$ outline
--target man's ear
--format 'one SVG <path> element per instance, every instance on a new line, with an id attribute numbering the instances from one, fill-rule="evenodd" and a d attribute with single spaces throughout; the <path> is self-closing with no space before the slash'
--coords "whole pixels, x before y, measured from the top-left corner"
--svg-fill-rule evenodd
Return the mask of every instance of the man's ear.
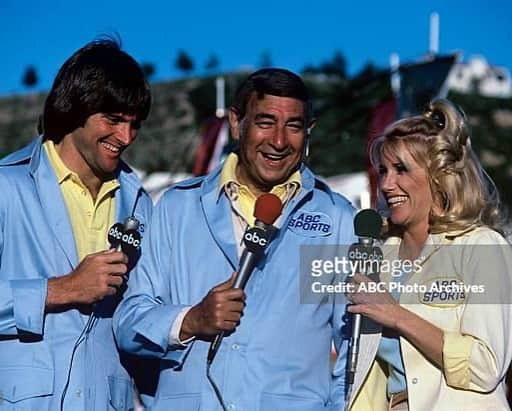
<path id="1" fill-rule="evenodd" d="M 228 114 L 228 118 L 230 126 L 231 135 L 233 139 L 238 141 L 240 137 L 240 123 L 241 123 L 238 117 L 238 114 L 235 109 L 231 107 L 229 110 Z"/>

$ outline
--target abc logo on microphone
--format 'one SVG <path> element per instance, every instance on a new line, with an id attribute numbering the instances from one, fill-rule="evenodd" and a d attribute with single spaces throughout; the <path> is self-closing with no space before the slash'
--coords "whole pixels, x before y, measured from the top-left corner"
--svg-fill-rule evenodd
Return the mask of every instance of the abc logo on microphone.
<path id="1" fill-rule="evenodd" d="M 254 227 L 247 230 L 244 234 L 244 244 L 247 249 L 251 252 L 256 253 L 262 252 L 265 248 L 268 243 L 267 232 L 259 227 Z"/>
<path id="2" fill-rule="evenodd" d="M 374 261 L 382 260 L 383 256 L 382 251 L 377 247 L 368 246 L 364 246 L 357 244 L 351 246 L 349 250 L 348 256 L 350 260 L 355 261 L 367 260 Z"/>
<path id="3" fill-rule="evenodd" d="M 108 233 L 108 240 L 112 248 L 116 248 L 120 246 L 122 251 L 129 256 L 136 252 L 139 247 L 141 242 L 141 238 L 140 234 L 137 230 L 133 229 L 124 230 L 124 226 L 120 223 L 115 223 L 110 229 Z"/>

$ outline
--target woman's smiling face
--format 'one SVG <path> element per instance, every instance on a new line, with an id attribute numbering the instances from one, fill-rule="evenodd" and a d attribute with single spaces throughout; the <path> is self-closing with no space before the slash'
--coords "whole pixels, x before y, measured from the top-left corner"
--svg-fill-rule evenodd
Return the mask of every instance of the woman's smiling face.
<path id="1" fill-rule="evenodd" d="M 425 168 L 416 162 L 404 143 L 399 143 L 396 148 L 391 149 L 385 146 L 381 148 L 379 172 L 379 185 L 391 213 L 390 217 L 393 224 L 401 226 L 406 230 L 412 230 L 423 225 L 428 232 L 429 216 L 434 204 L 428 176 Z"/>

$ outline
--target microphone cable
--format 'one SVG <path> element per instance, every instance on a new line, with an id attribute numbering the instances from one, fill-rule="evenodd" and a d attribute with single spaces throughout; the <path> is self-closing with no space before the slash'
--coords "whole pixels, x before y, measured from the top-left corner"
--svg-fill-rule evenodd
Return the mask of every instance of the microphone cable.
<path id="1" fill-rule="evenodd" d="M 96 305 L 96 303 L 92 305 L 92 311 L 86 323 L 73 346 L 71 356 L 68 367 L 66 379 L 60 401 L 60 411 L 64 411 L 64 404 L 66 395 L 69 388 L 71 377 L 73 361 L 78 348 L 87 337 L 93 328 L 98 318 L 94 309 Z M 137 230 L 140 224 L 133 214 L 125 219 L 123 227 L 123 232 L 129 229 L 132 230 Z M 121 246 L 121 242 L 114 247 L 118 251 L 122 251 Z"/>
<path id="2" fill-rule="evenodd" d="M 223 399 L 222 395 L 219 389 L 210 373 L 212 361 L 207 361 L 206 372 L 207 379 L 208 379 L 221 406 L 223 411 L 228 411 Z"/>
<path id="3" fill-rule="evenodd" d="M 61 395 L 60 404 L 60 411 L 64 411 L 64 403 L 67 392 L 68 391 L 71 377 L 72 367 L 73 361 L 78 348 L 83 341 L 86 340 L 88 335 L 92 329 L 95 323 L 97 318 L 94 311 L 92 311 L 91 315 L 90 315 L 86 324 L 82 330 L 79 336 L 75 341 L 72 351 L 67 373 L 67 375 L 63 391 Z"/>
<path id="4" fill-rule="evenodd" d="M 256 200 L 254 209 L 255 227 L 248 227 L 243 236 L 242 240 L 245 247 L 240 258 L 237 276 L 233 285 L 234 289 L 244 289 L 245 285 L 258 262 L 263 256 L 265 249 L 275 233 L 275 229 L 272 225 L 281 213 L 283 206 L 281 200 L 275 195 L 270 193 L 266 193 L 259 196 Z M 211 365 L 221 345 L 221 343 L 225 335 L 224 330 L 214 337 L 207 355 L 206 375 L 223 410 L 228 411 L 221 393 L 210 372 Z"/>

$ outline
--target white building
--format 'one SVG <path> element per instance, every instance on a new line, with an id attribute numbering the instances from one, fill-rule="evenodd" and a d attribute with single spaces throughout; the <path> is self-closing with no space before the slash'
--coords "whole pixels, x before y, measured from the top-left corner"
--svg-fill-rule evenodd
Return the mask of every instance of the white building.
<path id="1" fill-rule="evenodd" d="M 449 89 L 462 93 L 469 93 L 476 92 L 484 96 L 489 97 L 507 98 L 512 97 L 512 82 L 510 72 L 506 67 L 494 66 L 489 65 L 483 56 L 472 56 L 468 63 L 459 63 L 455 65 L 451 71 L 447 81 Z"/>

